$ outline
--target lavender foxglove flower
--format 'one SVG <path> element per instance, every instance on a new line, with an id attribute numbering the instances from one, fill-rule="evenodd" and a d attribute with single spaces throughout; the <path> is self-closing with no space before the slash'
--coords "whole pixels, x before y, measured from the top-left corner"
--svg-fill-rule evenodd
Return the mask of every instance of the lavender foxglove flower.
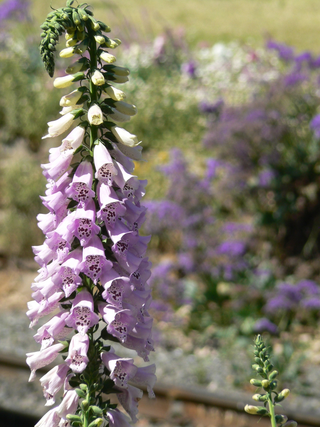
<path id="1" fill-rule="evenodd" d="M 60 34 L 66 32 L 66 47 L 59 55 L 65 58 L 86 52 L 84 56 L 67 68 L 68 75 L 54 79 L 54 87 L 64 88 L 80 80 L 81 87 L 60 98 L 61 118 L 48 123 L 48 134 L 45 138 L 58 137 L 67 130 L 71 130 L 58 147 L 49 149 L 49 163 L 42 165 L 43 173 L 47 180 L 47 190 L 41 200 L 49 212 L 37 216 L 39 227 L 45 235 L 44 244 L 32 248 L 40 268 L 32 286 L 33 300 L 28 303 L 28 314 L 31 328 L 44 316 L 52 315 L 33 337 L 41 346 L 41 351 L 27 354 L 27 362 L 32 370 L 30 380 L 35 379 L 35 371 L 56 359 L 61 351 L 64 355 L 63 361 L 40 379 L 47 406 L 54 405 L 58 391 L 64 392 L 61 403 L 49 411 L 38 423 L 37 427 L 68 426 L 98 426 L 109 419 L 110 425 L 129 425 L 124 416 L 103 396 L 114 392 L 134 423 L 137 419 L 138 401 L 142 396 L 141 387 L 146 387 L 150 398 L 154 396 L 152 389 L 156 380 L 154 366 L 140 368 L 133 364 L 133 360 L 121 358 L 107 344 L 108 340 L 115 341 L 133 350 L 146 361 L 153 348 L 152 333 L 152 319 L 148 312 L 151 301 L 151 291 L 147 282 L 150 276 L 150 263 L 145 255 L 150 237 L 141 236 L 139 231 L 145 217 L 145 209 L 141 204 L 146 183 L 133 175 L 134 161 L 141 159 L 141 147 L 136 136 L 113 124 L 112 120 L 129 119 L 136 114 L 136 107 L 123 101 L 125 94 L 111 85 L 109 80 L 120 83 L 126 82 L 129 71 L 125 68 L 114 66 L 115 57 L 106 51 L 119 45 L 120 41 L 110 39 L 102 32 L 109 32 L 109 27 L 94 18 L 86 3 L 73 8 L 73 0 L 67 0 L 67 7 L 52 11 L 42 27 L 43 31 L 40 50 L 47 71 L 52 77 L 54 70 L 54 51 Z M 71 27 L 77 28 L 77 32 L 71 32 Z M 78 117 L 82 122 L 76 126 Z M 107 64 L 102 65 L 98 57 Z M 106 93 L 108 97 L 100 99 Z"/>

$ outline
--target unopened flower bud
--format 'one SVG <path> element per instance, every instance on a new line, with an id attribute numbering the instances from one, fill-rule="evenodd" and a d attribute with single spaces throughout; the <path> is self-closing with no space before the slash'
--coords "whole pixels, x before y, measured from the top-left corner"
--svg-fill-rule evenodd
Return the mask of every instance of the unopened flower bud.
<path id="1" fill-rule="evenodd" d="M 121 101 L 126 98 L 126 96 L 124 92 L 119 89 L 112 86 L 108 86 L 103 89 L 106 94 L 111 98 L 114 100 L 119 101 Z"/>
<path id="2" fill-rule="evenodd" d="M 92 76 L 91 75 L 91 79 L 94 85 L 99 86 L 105 84 L 105 80 L 103 75 L 99 70 L 95 70 Z"/>
<path id="3" fill-rule="evenodd" d="M 277 424 L 281 424 L 285 423 L 288 419 L 289 418 L 285 415 L 276 415 L 275 418 Z"/>
<path id="4" fill-rule="evenodd" d="M 261 384 L 263 388 L 265 388 L 269 387 L 270 383 L 270 381 L 265 379 L 261 381 Z"/>
<path id="5" fill-rule="evenodd" d="M 114 103 L 114 107 L 121 113 L 129 116 L 133 116 L 137 113 L 137 109 L 136 106 L 122 101 L 121 101 Z"/>
<path id="6" fill-rule="evenodd" d="M 130 147 L 134 147 L 140 144 L 140 143 L 136 135 L 132 134 L 126 130 L 122 128 L 115 126 L 110 129 L 119 142 L 125 145 Z"/>
<path id="7" fill-rule="evenodd" d="M 60 57 L 63 58 L 68 58 L 73 56 L 74 54 L 74 48 L 72 47 L 68 47 L 66 48 L 61 50 L 59 54 Z"/>
<path id="8" fill-rule="evenodd" d="M 103 123 L 103 114 L 101 109 L 97 104 L 93 104 L 89 109 L 88 114 L 88 120 L 90 124 L 95 125 L 99 125 Z"/>
<path id="9" fill-rule="evenodd" d="M 113 49 L 120 45 L 121 43 L 122 42 L 118 39 L 111 39 L 107 37 L 105 37 L 105 43 L 107 47 Z"/>
<path id="10" fill-rule="evenodd" d="M 298 425 L 296 421 L 292 420 L 290 420 L 286 422 L 283 426 L 284 427 L 297 427 L 297 425 Z"/>
<path id="11" fill-rule="evenodd" d="M 75 82 L 80 80 L 84 78 L 84 74 L 82 73 L 75 73 L 77 74 L 72 74 L 61 77 L 57 77 L 54 81 L 53 83 L 54 87 L 59 88 L 65 88 L 71 85 Z"/>
<path id="12" fill-rule="evenodd" d="M 290 395 L 290 390 L 288 389 L 283 389 L 280 393 L 280 395 L 284 396 L 284 398 L 288 397 L 289 393 Z"/>
<path id="13" fill-rule="evenodd" d="M 81 405 L 85 411 L 87 411 L 89 407 L 89 403 L 88 400 L 83 400 L 81 403 Z"/>
<path id="14" fill-rule="evenodd" d="M 80 59 L 69 66 L 65 70 L 67 74 L 73 74 L 78 72 L 87 70 L 88 68 L 89 67 L 87 58 L 80 58 Z"/>
<path id="15" fill-rule="evenodd" d="M 73 38 L 75 33 L 73 32 L 66 32 L 65 34 L 65 38 L 67 41 Z"/>
<path id="16" fill-rule="evenodd" d="M 255 379 L 251 379 L 250 381 L 250 385 L 251 384 L 257 387 L 261 387 L 262 385 L 262 381 Z"/>
<path id="17" fill-rule="evenodd" d="M 109 64 L 104 66 L 103 65 L 103 69 L 109 73 L 112 73 L 118 76 L 127 76 L 130 74 L 130 70 L 127 68 Z"/>
<path id="18" fill-rule="evenodd" d="M 72 47 L 76 45 L 78 41 L 77 39 L 71 38 L 70 39 L 66 41 L 66 47 Z"/>
<path id="19" fill-rule="evenodd" d="M 90 423 L 88 427 L 98 427 L 103 423 L 103 419 L 101 418 L 97 418 L 92 422 Z"/>
<path id="20" fill-rule="evenodd" d="M 267 400 L 268 396 L 266 395 L 256 394 L 252 396 L 252 399 L 256 401 L 262 401 L 262 402 Z"/>
<path id="21" fill-rule="evenodd" d="M 250 414 L 257 415 L 255 414 L 261 415 L 265 415 L 269 414 L 267 409 L 264 407 L 250 405 L 246 405 L 244 409 L 245 411 L 246 412 Z"/>
<path id="22" fill-rule="evenodd" d="M 80 91 L 76 90 L 75 90 L 70 93 L 66 95 L 64 95 L 60 100 L 59 106 L 64 107 L 72 106 L 76 105 L 82 94 Z"/>
<path id="23" fill-rule="evenodd" d="M 80 416 L 72 414 L 68 414 L 67 416 L 66 414 L 66 417 L 69 421 L 74 422 L 81 422 L 81 420 Z"/>
<path id="24" fill-rule="evenodd" d="M 97 43 L 100 44 L 100 45 L 105 43 L 105 37 L 104 37 L 100 35 L 95 35 L 94 38 Z"/>
<path id="25" fill-rule="evenodd" d="M 105 62 L 110 64 L 111 63 L 115 62 L 116 61 L 116 57 L 113 55 L 108 53 L 108 52 L 103 51 L 100 55 L 100 59 L 101 59 Z"/>
<path id="26" fill-rule="evenodd" d="M 272 380 L 277 377 L 278 373 L 279 372 L 275 370 L 269 374 L 269 379 Z"/>
<path id="27" fill-rule="evenodd" d="M 278 381 L 273 380 L 275 381 L 271 381 L 269 386 L 271 390 L 272 388 L 272 390 L 276 389 L 278 383 L 276 382 Z"/>

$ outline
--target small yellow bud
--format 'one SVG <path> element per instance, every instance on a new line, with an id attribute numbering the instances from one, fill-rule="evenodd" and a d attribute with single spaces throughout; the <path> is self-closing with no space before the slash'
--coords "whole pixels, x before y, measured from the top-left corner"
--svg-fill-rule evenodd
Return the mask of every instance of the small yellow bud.
<path id="1" fill-rule="evenodd" d="M 78 41 L 79 40 L 75 39 L 72 38 L 66 41 L 66 45 L 67 47 L 71 47 L 75 46 Z"/>
<path id="2" fill-rule="evenodd" d="M 246 405 L 244 409 L 245 411 L 246 412 L 250 414 L 257 414 L 257 412 L 258 408 L 256 406 L 250 405 Z"/>
<path id="3" fill-rule="evenodd" d="M 73 38 L 75 33 L 73 32 L 67 32 L 66 31 L 65 36 L 66 41 L 67 41 Z"/>
<path id="4" fill-rule="evenodd" d="M 72 47 L 68 47 L 60 51 L 59 56 L 62 58 L 68 58 L 73 56 L 74 54 L 74 48 Z"/>
<path id="5" fill-rule="evenodd" d="M 101 58 L 104 62 L 108 63 L 112 63 L 116 61 L 116 57 L 114 55 L 110 54 L 107 52 L 103 51 L 100 55 L 100 60 Z"/>
<path id="6" fill-rule="evenodd" d="M 262 387 L 266 388 L 270 385 L 270 381 L 265 379 L 261 381 L 261 383 Z"/>
<path id="7" fill-rule="evenodd" d="M 280 394 L 285 398 L 288 397 L 289 393 L 290 395 L 290 391 L 289 389 L 285 389 L 283 390 L 282 390 Z"/>
<path id="8" fill-rule="evenodd" d="M 121 101 L 126 98 L 126 96 L 124 92 L 119 89 L 112 86 L 106 86 L 108 87 L 104 88 L 104 92 L 111 98 L 116 101 Z"/>
<path id="9" fill-rule="evenodd" d="M 92 81 L 94 85 L 99 86 L 100 86 L 105 84 L 105 80 L 103 75 L 99 70 L 95 70 L 91 78 L 91 82 Z"/>
<path id="10" fill-rule="evenodd" d="M 97 43 L 101 45 L 105 43 L 105 39 L 104 37 L 99 35 L 95 35 L 94 38 Z"/>

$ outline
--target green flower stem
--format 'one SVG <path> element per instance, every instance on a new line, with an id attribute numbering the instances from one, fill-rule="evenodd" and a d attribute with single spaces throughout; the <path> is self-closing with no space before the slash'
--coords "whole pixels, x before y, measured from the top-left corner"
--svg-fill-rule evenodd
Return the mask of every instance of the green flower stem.
<path id="1" fill-rule="evenodd" d="M 93 36 L 93 32 L 89 26 L 88 24 L 87 29 L 88 27 L 89 42 L 89 46 L 88 50 L 90 55 L 90 65 L 91 75 L 97 67 L 97 51 L 96 42 Z M 90 88 L 89 86 L 90 93 L 91 105 L 92 105 L 98 101 L 97 87 L 93 84 L 92 80 L 90 78 Z M 98 131 L 97 127 L 91 124 L 90 129 L 90 148 L 92 151 L 94 143 L 97 139 Z"/>
<path id="2" fill-rule="evenodd" d="M 269 409 L 271 424 L 272 427 L 277 427 L 277 422 L 276 424 L 275 416 L 274 405 L 272 401 L 271 395 L 269 395 L 268 401 L 269 405 Z"/>

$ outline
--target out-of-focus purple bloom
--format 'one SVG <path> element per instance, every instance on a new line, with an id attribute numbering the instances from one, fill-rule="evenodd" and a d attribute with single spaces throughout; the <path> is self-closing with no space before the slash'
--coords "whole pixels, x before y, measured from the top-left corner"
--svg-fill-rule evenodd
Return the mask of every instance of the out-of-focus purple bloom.
<path id="1" fill-rule="evenodd" d="M 26 0 L 5 0 L 0 6 L 0 26 L 3 20 L 4 21 L 13 18 L 20 20 L 20 21 L 28 19 L 29 15 L 28 14 L 29 2 Z"/>
<path id="2" fill-rule="evenodd" d="M 223 162 L 219 160 L 213 158 L 209 158 L 207 161 L 206 179 L 211 180 L 215 178 L 217 174 L 217 168 L 218 168 L 223 165 Z"/>
<path id="3" fill-rule="evenodd" d="M 311 52 L 305 51 L 307 52 L 303 52 L 295 57 L 295 62 L 299 64 L 303 63 L 304 62 L 311 63 L 313 59 Z"/>
<path id="4" fill-rule="evenodd" d="M 278 333 L 278 327 L 272 322 L 268 319 L 266 318 L 262 318 L 256 321 L 253 329 L 255 333 L 259 333 L 268 332 L 273 335 L 277 335 Z"/>
<path id="5" fill-rule="evenodd" d="M 285 44 L 277 42 L 273 40 L 269 40 L 265 46 L 269 49 L 273 49 L 277 51 L 279 55 L 279 58 L 287 62 L 292 61 L 294 58 L 294 51 L 292 47 L 288 46 Z"/>
<path id="6" fill-rule="evenodd" d="M 311 295 L 320 295 L 320 289 L 319 285 L 315 282 L 310 280 L 301 280 L 297 285 L 298 289 L 304 294 Z"/>
<path id="7" fill-rule="evenodd" d="M 218 254 L 224 255 L 225 254 L 229 255 L 233 257 L 242 256 L 245 251 L 245 245 L 243 242 L 239 241 L 226 241 L 224 242 L 218 246 L 217 250 L 216 250 Z"/>
<path id="8" fill-rule="evenodd" d="M 319 68 L 320 66 L 320 56 L 317 56 L 319 57 L 313 59 L 313 57 L 310 62 L 310 67 L 313 68 Z"/>
<path id="9" fill-rule="evenodd" d="M 224 101 L 223 99 L 219 99 L 217 102 L 213 103 L 213 104 L 206 101 L 201 101 L 199 105 L 199 109 L 201 113 L 208 114 L 219 114 L 221 111 L 224 105 Z"/>
<path id="10" fill-rule="evenodd" d="M 269 169 L 270 170 L 265 170 L 260 173 L 258 177 L 259 185 L 261 187 L 265 187 L 269 186 L 269 185 L 274 178 L 275 177 L 275 173 L 274 171 Z"/>
<path id="11" fill-rule="evenodd" d="M 313 130 L 316 137 L 316 138 L 320 138 L 320 114 L 319 114 L 315 116 L 313 116 L 315 117 L 311 120 L 310 125 L 311 130 Z"/>
<path id="12" fill-rule="evenodd" d="M 286 310 L 289 311 L 295 307 L 295 304 L 284 296 L 282 295 L 278 295 L 270 299 L 267 303 L 264 308 L 267 313 L 272 313 L 274 314 L 280 311 Z"/>
<path id="13" fill-rule="evenodd" d="M 320 298 L 314 297 L 312 298 L 308 298 L 303 300 L 302 302 L 302 306 L 307 309 L 310 310 L 320 310 Z"/>
<path id="14" fill-rule="evenodd" d="M 284 78 L 284 82 L 287 87 L 293 86 L 300 83 L 304 81 L 308 78 L 306 74 L 294 71 L 294 72 L 287 74 Z"/>
<path id="15" fill-rule="evenodd" d="M 196 63 L 194 60 L 191 60 L 181 65 L 181 69 L 182 73 L 187 75 L 192 78 L 195 78 L 196 76 L 196 72 L 197 68 Z"/>

